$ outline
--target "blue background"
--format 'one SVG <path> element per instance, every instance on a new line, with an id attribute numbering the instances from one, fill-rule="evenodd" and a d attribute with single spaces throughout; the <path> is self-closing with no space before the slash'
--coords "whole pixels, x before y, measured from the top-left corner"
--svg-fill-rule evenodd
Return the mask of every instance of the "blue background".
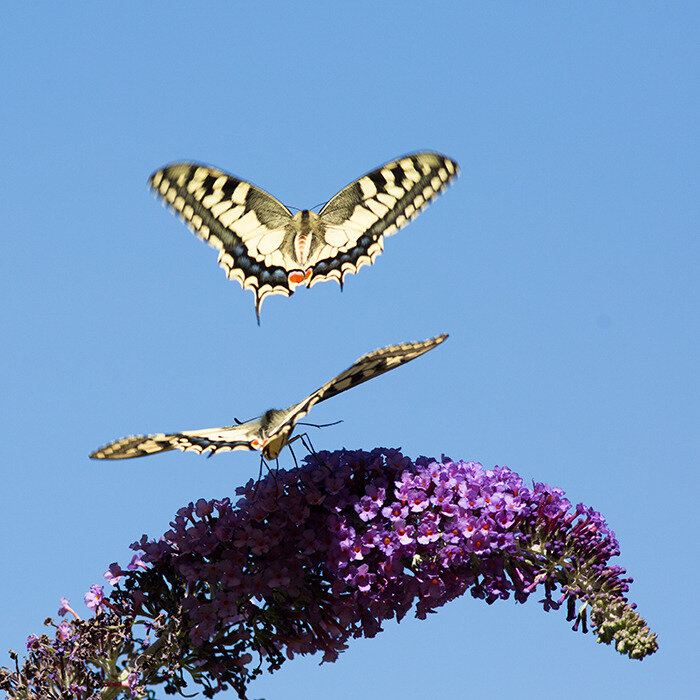
<path id="1" fill-rule="evenodd" d="M 375 347 L 450 332 L 449 341 L 415 362 L 314 408 L 311 421 L 344 423 L 312 434 L 316 448 L 402 446 L 407 455 L 447 455 L 511 467 L 528 480 L 547 481 L 602 512 L 621 541 L 621 563 L 635 579 L 630 596 L 659 637 L 660 652 L 639 664 L 569 629 L 562 612 L 545 614 L 536 603 L 454 601 L 428 620 L 391 623 L 375 640 L 355 640 L 337 663 L 318 667 L 318 657 L 299 658 L 253 685 L 250 697 L 294 698 L 541 697 L 691 698 L 697 676 L 698 320 L 698 3 L 422 3 L 404 2 L 333 4 L 228 3 L 4 4 L 0 34 L 2 243 L 0 286 L 2 305 L 2 553 L 0 650 L 19 649 L 66 595 L 82 611 L 82 594 L 144 532 L 158 537 L 178 508 L 192 499 L 228 496 L 259 469 L 256 454 L 233 453 L 208 460 L 178 453 L 112 464 L 87 460 L 90 450 L 126 434 L 216 426 L 291 404 Z M 348 279 L 343 295 L 333 282 L 266 300 L 258 329 L 251 296 L 216 267 L 216 254 L 159 205 L 145 188 L 148 175 L 169 161 L 188 159 L 208 162 L 262 186 L 290 206 L 309 207 L 326 200 L 351 180 L 391 158 L 419 149 L 437 149 L 459 161 L 461 178 L 415 221 L 390 239 L 375 265 Z"/>

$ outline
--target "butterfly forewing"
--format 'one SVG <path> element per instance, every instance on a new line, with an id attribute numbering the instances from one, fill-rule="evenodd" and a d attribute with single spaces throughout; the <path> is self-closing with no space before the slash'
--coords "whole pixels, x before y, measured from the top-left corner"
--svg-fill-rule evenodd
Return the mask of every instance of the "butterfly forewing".
<path id="1" fill-rule="evenodd" d="M 214 168 L 194 163 L 175 163 L 154 173 L 149 180 L 151 186 L 180 216 L 192 231 L 219 251 L 218 262 L 229 278 L 239 281 L 243 288 L 254 290 L 257 308 L 265 295 L 271 293 L 291 294 L 285 257 L 279 250 L 292 216 L 288 209 L 268 193 L 253 185 Z"/>
<path id="2" fill-rule="evenodd" d="M 198 236 L 219 250 L 218 262 L 229 277 L 254 292 L 256 314 L 267 294 L 290 295 L 297 284 L 313 285 L 317 281 L 335 278 L 341 285 L 345 276 L 372 262 L 383 249 L 383 237 L 393 233 L 409 221 L 459 173 L 457 164 L 445 156 L 430 152 L 418 152 L 392 161 L 363 176 L 346 187 L 329 201 L 318 214 L 305 209 L 294 215 L 274 197 L 251 184 L 215 168 L 195 163 L 175 163 L 154 173 L 149 181 L 155 191 L 185 222 Z"/>
<path id="3" fill-rule="evenodd" d="M 396 345 L 374 351 L 362 357 L 351 366 L 298 403 L 284 410 L 269 409 L 259 419 L 237 425 L 167 434 L 163 433 L 128 437 L 114 442 L 93 452 L 89 457 L 97 459 L 124 459 L 145 456 L 175 449 L 213 454 L 217 452 L 237 450 L 261 450 L 266 457 L 274 459 L 290 437 L 297 422 L 306 415 L 314 404 L 327 399 L 412 360 L 442 343 L 449 336 L 445 334 L 423 341 Z"/>
<path id="4" fill-rule="evenodd" d="M 431 152 L 419 152 L 391 161 L 363 176 L 343 189 L 318 212 L 326 228 L 326 238 L 336 244 L 329 254 L 314 265 L 309 284 L 335 277 L 341 284 L 346 274 L 357 272 L 363 265 L 372 264 L 375 258 L 383 249 L 383 238 L 394 233 L 412 219 L 457 176 L 459 169 L 454 161 L 440 154 Z"/>
<path id="5" fill-rule="evenodd" d="M 353 365 L 332 379 L 300 402 L 280 413 L 286 414 L 278 418 L 275 434 L 285 431 L 289 437 L 297 422 L 303 418 L 316 403 L 323 401 L 384 373 L 416 358 L 432 349 L 444 341 L 449 335 L 445 334 L 423 341 L 407 343 L 391 346 L 371 352 L 357 360 Z"/>
<path id="6" fill-rule="evenodd" d="M 167 451 L 177 448 L 172 441 L 173 435 L 168 435 L 161 433 L 150 435 L 137 435 L 124 438 L 109 444 L 104 447 L 97 450 L 90 454 L 90 458 L 97 459 L 124 459 L 140 457 Z"/>

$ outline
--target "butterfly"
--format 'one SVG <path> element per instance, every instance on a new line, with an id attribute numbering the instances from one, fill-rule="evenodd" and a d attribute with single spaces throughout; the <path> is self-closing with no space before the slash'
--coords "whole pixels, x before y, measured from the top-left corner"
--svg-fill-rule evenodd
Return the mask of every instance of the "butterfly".
<path id="1" fill-rule="evenodd" d="M 413 218 L 459 174 L 458 165 L 450 158 L 434 152 L 416 152 L 386 163 L 348 185 L 326 203 L 318 213 L 304 209 L 294 214 L 273 196 L 249 183 L 215 168 L 196 163 L 184 162 L 173 163 L 155 172 L 149 179 L 150 186 L 182 219 L 197 236 L 219 251 L 218 261 L 228 278 L 237 280 L 244 289 L 251 289 L 255 297 L 255 311 L 259 323 L 261 305 L 266 296 L 273 294 L 291 295 L 299 283 L 309 287 L 319 281 L 334 279 L 342 286 L 346 274 L 356 273 L 363 265 L 370 265 L 383 249 L 383 237 L 394 233 Z"/>
<path id="2" fill-rule="evenodd" d="M 96 459 L 122 459 L 140 457 L 176 449 L 211 454 L 235 450 L 260 450 L 265 459 L 276 459 L 284 446 L 292 441 L 291 434 L 297 422 L 306 415 L 314 404 L 323 401 L 412 360 L 429 351 L 444 341 L 449 335 L 445 334 L 423 341 L 404 343 L 376 350 L 360 358 L 350 367 L 299 402 L 284 410 L 270 409 L 254 420 L 230 426 L 207 429 L 186 431 L 168 434 L 164 433 L 128 437 L 111 443 L 93 452 L 90 457 Z"/>

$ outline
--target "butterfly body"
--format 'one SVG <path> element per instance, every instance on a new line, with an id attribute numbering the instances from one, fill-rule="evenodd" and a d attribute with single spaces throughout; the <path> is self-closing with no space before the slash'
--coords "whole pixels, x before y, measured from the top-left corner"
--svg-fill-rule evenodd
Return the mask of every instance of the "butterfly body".
<path id="1" fill-rule="evenodd" d="M 326 226 L 318 214 L 309 210 L 302 210 L 293 216 L 291 221 L 285 226 L 284 235 L 280 237 L 279 243 L 276 247 L 279 251 L 280 264 L 285 260 L 290 261 L 296 264 L 296 268 L 288 270 L 287 281 L 291 290 L 297 285 L 310 279 L 313 272 L 312 267 L 326 244 Z M 275 262 L 274 255 L 277 236 L 268 236 L 267 247 L 272 246 L 272 254 L 268 255 L 271 264 Z"/>
<path id="2" fill-rule="evenodd" d="M 283 448 L 288 443 L 295 425 L 285 426 L 287 414 L 295 407 L 291 407 L 285 411 L 281 410 L 271 409 L 265 412 L 261 419 L 261 433 L 262 439 L 259 445 L 251 444 L 255 449 L 259 449 L 266 459 L 276 459 Z"/>
<path id="3" fill-rule="evenodd" d="M 111 443 L 93 452 L 89 457 L 97 459 L 125 459 L 145 456 L 176 449 L 204 454 L 240 450 L 259 450 L 266 459 L 276 459 L 282 449 L 289 442 L 296 423 L 304 417 L 314 405 L 401 365 L 431 350 L 447 338 L 446 334 L 428 340 L 391 346 L 371 352 L 357 360 L 353 365 L 302 400 L 286 409 L 269 409 L 258 418 L 244 423 L 209 429 L 131 436 Z"/>
<path id="4" fill-rule="evenodd" d="M 305 209 L 294 214 L 273 196 L 252 184 L 212 167 L 196 163 L 174 163 L 154 173 L 149 180 L 151 187 L 183 220 L 193 232 L 219 251 L 218 262 L 228 276 L 254 292 L 256 313 L 258 318 L 262 301 L 269 294 L 291 295 L 299 283 L 310 287 L 318 281 L 335 279 L 341 286 L 346 275 L 357 272 L 362 266 L 370 264 L 383 249 L 383 238 L 394 233 L 419 213 L 458 173 L 458 164 L 443 155 L 430 152 L 417 152 L 392 161 L 352 182 L 326 203 L 318 213 Z"/>

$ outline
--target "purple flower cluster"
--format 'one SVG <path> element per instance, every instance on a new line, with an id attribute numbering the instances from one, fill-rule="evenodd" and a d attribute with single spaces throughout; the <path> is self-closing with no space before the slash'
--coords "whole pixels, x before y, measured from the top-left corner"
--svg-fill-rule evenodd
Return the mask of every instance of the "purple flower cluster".
<path id="1" fill-rule="evenodd" d="M 139 657 L 144 648 L 143 641 L 136 641 L 131 635 L 133 619 L 130 615 L 101 612 L 93 619 L 81 620 L 63 598 L 59 614 L 72 613 L 76 617 L 73 621 L 64 620 L 56 625 L 50 617 L 44 622 L 47 626 L 56 628 L 53 640 L 46 634 L 39 636 L 31 635 L 26 639 L 27 658 L 20 670 L 16 651 L 9 652 L 15 663 L 15 672 L 0 668 L 0 689 L 7 691 L 8 700 L 18 698 L 33 700 L 48 698 L 91 700 L 108 700 L 127 693 L 130 697 L 155 698 L 154 694 L 143 685 L 139 671 L 130 669 L 120 670 L 115 662 L 121 658 L 134 668 L 141 666 Z"/>
<path id="2" fill-rule="evenodd" d="M 541 484 L 525 489 L 522 479 L 508 468 L 484 469 L 480 464 L 421 458 L 413 462 L 396 450 L 377 449 L 371 452 L 347 451 L 309 455 L 301 468 L 276 472 L 239 490 L 239 502 L 201 500 L 180 510 L 165 537 L 155 542 L 144 538 L 133 547 L 174 588 L 179 580 L 187 592 L 181 601 L 192 647 L 207 645 L 218 663 L 202 664 L 212 675 L 241 689 L 247 670 L 243 664 L 228 672 L 219 660 L 227 655 L 224 640 L 234 638 L 249 661 L 255 653 L 275 669 L 284 657 L 321 651 L 325 661 L 334 661 L 350 637 L 372 636 L 381 631 L 384 619 L 400 619 L 414 606 L 420 618 L 467 591 L 489 603 L 512 596 L 521 603 L 540 585 L 544 588 L 544 609 L 557 609 L 563 601 L 593 603 L 603 592 L 619 601 L 629 585 L 622 569 L 608 566 L 608 559 L 618 553 L 618 544 L 598 513 L 581 505 L 573 509 L 561 490 Z M 649 653 L 649 645 L 631 649 L 631 656 Z M 577 625 L 586 624 L 585 607 L 575 617 Z M 591 586 L 591 581 L 604 583 L 604 591 Z M 551 596 L 560 587 L 560 600 Z"/>
<path id="3" fill-rule="evenodd" d="M 151 659 L 152 668 L 125 666 L 120 675 L 137 672 L 141 684 L 165 683 L 168 692 L 184 689 L 183 667 L 197 668 L 194 677 L 209 697 L 231 685 L 243 699 L 248 685 L 265 664 L 272 671 L 293 655 L 322 652 L 324 661 L 334 661 L 352 637 L 371 637 L 381 631 L 383 620 L 400 619 L 413 608 L 420 619 L 466 591 L 488 603 L 513 596 L 520 603 L 541 587 L 544 609 L 557 609 L 565 602 L 574 627 L 586 630 L 589 616 L 600 639 L 633 658 L 641 658 L 657 650 L 656 639 L 624 597 L 630 581 L 623 570 L 608 563 L 619 552 L 616 540 L 599 514 L 581 504 L 573 508 L 561 490 L 538 483 L 527 489 L 519 476 L 504 466 L 486 470 L 478 463 L 420 458 L 414 462 L 396 450 L 378 449 L 371 452 L 340 450 L 309 455 L 300 468 L 277 471 L 238 490 L 238 502 L 200 500 L 179 510 L 168 532 L 158 540 L 143 538 L 132 546 L 138 553 L 125 572 L 113 564 L 105 578 L 118 586 L 107 599 L 94 586 L 86 600 L 99 610 L 101 606 L 147 619 L 155 641 L 141 657 Z"/>

